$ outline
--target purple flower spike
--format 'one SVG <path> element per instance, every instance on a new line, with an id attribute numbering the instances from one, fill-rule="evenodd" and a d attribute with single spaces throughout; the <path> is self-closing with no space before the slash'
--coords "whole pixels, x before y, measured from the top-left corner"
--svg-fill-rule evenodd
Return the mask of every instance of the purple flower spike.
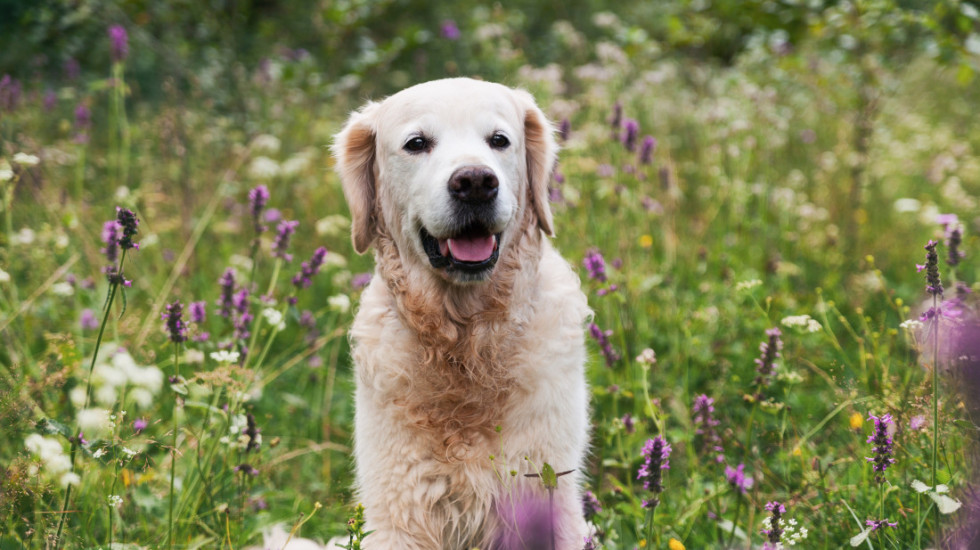
<path id="1" fill-rule="evenodd" d="M 161 319 L 166 321 L 166 327 L 170 340 L 175 343 L 181 343 L 187 341 L 187 328 L 182 319 L 183 313 L 183 306 L 179 301 L 175 301 L 165 307 L 165 312 L 161 314 Z"/>
<path id="2" fill-rule="evenodd" d="M 768 386 L 775 367 L 775 360 L 780 356 L 780 352 L 782 348 L 781 333 L 779 328 L 774 327 L 766 331 L 768 337 L 767 341 L 760 344 L 761 357 L 755 360 L 758 374 L 755 380 L 756 386 Z"/>
<path id="3" fill-rule="evenodd" d="M 651 164 L 654 151 L 656 150 L 657 140 L 653 137 L 648 135 L 644 137 L 641 148 L 640 159 L 640 163 L 646 165 Z"/>
<path id="4" fill-rule="evenodd" d="M 108 34 L 111 40 L 112 57 L 114 62 L 120 62 L 125 60 L 128 56 L 128 34 L 125 28 L 119 25 L 113 25 L 108 30 Z"/>
<path id="5" fill-rule="evenodd" d="M 450 19 L 447 19 L 442 22 L 440 30 L 441 32 L 441 36 L 446 39 L 452 41 L 456 41 L 461 37 L 461 33 L 455 21 Z"/>
<path id="6" fill-rule="evenodd" d="M 642 450 L 642 454 L 645 460 L 638 471 L 637 480 L 643 480 L 645 489 L 655 493 L 650 501 L 643 501 L 644 507 L 656 507 L 659 502 L 658 494 L 663 491 L 662 478 L 662 470 L 670 469 L 669 458 L 672 448 L 663 437 L 658 435 L 654 438 L 647 440 Z"/>
<path id="7" fill-rule="evenodd" d="M 766 504 L 765 509 L 771 513 L 769 520 L 769 527 L 761 531 L 766 535 L 769 543 L 775 544 L 779 543 L 783 531 L 780 527 L 781 516 L 786 513 L 786 509 L 784 505 L 777 501 L 772 501 Z"/>
<path id="8" fill-rule="evenodd" d="M 291 261 L 292 255 L 286 252 L 289 246 L 290 238 L 295 231 L 300 222 L 296 221 L 286 221 L 284 220 L 277 225 L 277 235 L 273 245 L 273 256 L 280 258 L 287 262 Z"/>
<path id="9" fill-rule="evenodd" d="M 265 231 L 265 226 L 260 222 L 262 211 L 271 196 L 266 185 L 260 185 L 249 191 L 248 196 L 250 207 L 250 211 L 254 227 L 256 234 L 261 233 Z"/>
<path id="10" fill-rule="evenodd" d="M 148 420 L 141 418 L 134 420 L 132 425 L 134 432 L 138 434 L 140 433 L 148 427 Z"/>
<path id="11" fill-rule="evenodd" d="M 189 312 L 191 321 L 197 324 L 203 323 L 206 319 L 206 304 L 203 300 L 190 303 L 189 308 Z"/>
<path id="12" fill-rule="evenodd" d="M 80 317 L 80 325 L 83 330 L 93 330 L 99 328 L 99 323 L 92 309 L 86 309 L 82 310 Z"/>
<path id="13" fill-rule="evenodd" d="M 874 432 L 868 437 L 867 442 L 873 445 L 872 450 L 874 457 L 866 457 L 866 460 L 874 465 L 875 479 L 877 483 L 884 483 L 884 471 L 897 461 L 892 457 L 893 451 L 893 441 L 889 434 L 889 425 L 894 424 L 890 414 L 885 414 L 880 417 L 869 414 L 868 420 L 874 420 Z"/>
<path id="14" fill-rule="evenodd" d="M 624 126 L 624 132 L 621 139 L 624 146 L 628 151 L 632 152 L 636 151 L 637 139 L 639 129 L 639 125 L 637 121 L 633 119 L 626 119 L 623 124 Z"/>
<path id="15" fill-rule="evenodd" d="M 880 528 L 886 527 L 892 528 L 896 528 L 898 524 L 897 522 L 890 522 L 886 519 L 878 520 L 872 520 L 868 519 L 870 520 L 866 520 L 866 525 L 871 528 L 870 531 L 872 532 L 876 531 Z"/>
<path id="16" fill-rule="evenodd" d="M 219 280 L 219 284 L 221 289 L 221 297 L 216 304 L 219 308 L 218 314 L 223 317 L 229 317 L 234 307 L 233 303 L 235 282 L 234 275 L 234 270 L 228 267 Z"/>
<path id="17" fill-rule="evenodd" d="M 599 345 L 606 362 L 607 367 L 611 367 L 620 359 L 620 355 L 612 346 L 608 338 L 614 333 L 610 330 L 603 332 L 595 323 L 591 323 L 589 329 L 590 336 L 596 340 Z"/>
<path id="18" fill-rule="evenodd" d="M 726 466 L 725 471 L 725 475 L 728 482 L 734 489 L 738 490 L 741 494 L 745 494 L 754 484 L 754 479 L 750 476 L 745 475 L 744 471 L 745 465 L 740 463 L 737 468 L 731 468 L 730 466 Z"/>
<path id="19" fill-rule="evenodd" d="M 135 214 L 130 210 L 125 208 L 117 207 L 117 221 L 123 235 L 118 239 L 119 247 L 124 250 L 133 249 L 138 249 L 140 245 L 133 240 L 138 231 L 138 227 L 139 221 Z"/>
<path id="20" fill-rule="evenodd" d="M 718 434 L 716 428 L 720 422 L 714 416 L 715 409 L 713 405 L 714 399 L 703 394 L 696 397 L 692 409 L 696 435 L 702 436 L 703 445 L 702 452 L 712 452 L 717 453 L 716 459 L 719 463 L 724 460 L 724 449 L 721 444 L 721 438 Z"/>
<path id="21" fill-rule="evenodd" d="M 602 506 L 595 494 L 591 491 L 585 491 L 582 497 L 583 503 L 583 514 L 588 522 L 596 515 L 602 512 Z"/>
<path id="22" fill-rule="evenodd" d="M 917 265 L 917 270 L 921 272 L 924 267 L 926 271 L 927 286 L 925 291 L 935 296 L 943 296 L 943 291 L 938 266 L 938 255 L 936 251 L 937 241 L 930 240 L 924 248 L 927 252 L 926 257 L 926 262 L 925 266 L 921 266 Z"/>
<path id="23" fill-rule="evenodd" d="M 302 263 L 301 270 L 298 274 L 293 277 L 292 282 L 298 289 L 308 288 L 312 283 L 312 277 L 318 273 L 322 265 L 327 254 L 327 249 L 319 246 L 313 254 L 310 260 Z"/>
<path id="24" fill-rule="evenodd" d="M 105 254 L 107 259 L 110 263 L 114 263 L 118 260 L 119 240 L 119 233 L 121 229 L 117 221 L 112 220 L 104 223 L 101 237 L 106 246 L 101 250 Z"/>
<path id="25" fill-rule="evenodd" d="M 603 283 L 607 281 L 607 278 L 605 270 L 606 266 L 602 253 L 597 249 L 594 248 L 589 250 L 583 260 L 583 265 L 586 269 L 590 278 Z"/>

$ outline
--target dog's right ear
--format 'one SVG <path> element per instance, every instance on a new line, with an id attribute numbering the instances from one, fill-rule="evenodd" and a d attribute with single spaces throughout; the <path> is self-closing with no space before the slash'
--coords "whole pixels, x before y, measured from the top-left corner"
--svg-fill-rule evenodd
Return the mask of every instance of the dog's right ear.
<path id="1" fill-rule="evenodd" d="M 352 221 L 351 225 L 353 246 L 356 252 L 362 254 L 366 252 L 376 237 L 375 205 L 377 194 L 377 185 L 375 173 L 376 149 L 376 113 L 380 104 L 375 102 L 369 102 L 358 111 L 351 114 L 343 129 L 336 135 L 331 149 L 336 161 L 336 169 L 341 178 L 343 191 L 350 209 Z"/>

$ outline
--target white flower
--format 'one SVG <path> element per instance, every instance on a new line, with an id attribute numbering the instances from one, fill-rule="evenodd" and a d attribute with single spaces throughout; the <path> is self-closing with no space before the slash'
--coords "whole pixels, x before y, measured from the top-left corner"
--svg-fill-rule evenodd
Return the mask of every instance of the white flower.
<path id="1" fill-rule="evenodd" d="M 66 489 L 69 485 L 73 485 L 77 486 L 81 480 L 79 475 L 73 472 L 67 472 L 61 476 L 60 481 L 62 487 Z"/>
<path id="2" fill-rule="evenodd" d="M 5 163 L 0 165 L 0 182 L 4 182 L 9 181 L 13 179 L 14 174 L 11 168 Z"/>
<path id="3" fill-rule="evenodd" d="M 937 485 L 935 489 L 918 480 L 914 480 L 911 483 L 912 488 L 918 493 L 926 493 L 935 503 L 940 513 L 946 515 L 954 513 L 962 506 L 961 502 L 946 495 L 949 491 L 948 486 L 941 484 Z"/>
<path id="4" fill-rule="evenodd" d="M 279 310 L 272 308 L 266 308 L 262 310 L 262 315 L 274 330 L 280 331 L 285 329 L 286 325 L 283 315 Z"/>
<path id="5" fill-rule="evenodd" d="M 342 313 L 346 313 L 350 309 L 351 303 L 349 296 L 343 294 L 340 294 L 329 297 L 327 301 L 332 310 Z"/>
<path id="6" fill-rule="evenodd" d="M 212 359 L 219 363 L 237 363 L 240 356 L 239 352 L 235 351 L 224 350 L 221 350 L 210 353 L 211 360 Z"/>
<path id="7" fill-rule="evenodd" d="M 802 328 L 808 332 L 819 332 L 822 328 L 821 324 L 817 321 L 813 319 L 807 314 L 791 316 L 783 318 L 781 322 L 784 326 L 791 327 L 798 327 Z"/>
<path id="8" fill-rule="evenodd" d="M 104 448 L 100 448 L 93 452 L 93 458 L 100 458 L 106 454 L 107 452 Z"/>
<path id="9" fill-rule="evenodd" d="M 84 431 L 88 435 L 94 435 L 104 432 L 109 426 L 110 421 L 109 416 L 109 411 L 101 408 L 89 408 L 81 410 L 77 413 L 77 420 L 79 428 Z"/>
<path id="10" fill-rule="evenodd" d="M 37 156 L 20 152 L 13 155 L 13 161 L 16 163 L 28 166 L 33 166 L 38 164 L 40 160 Z"/>
<path id="11" fill-rule="evenodd" d="M 657 362 L 655 351 L 650 348 L 647 348 L 642 351 L 640 355 L 636 357 L 636 361 L 641 364 L 652 365 Z"/>
<path id="12" fill-rule="evenodd" d="M 126 459 L 131 459 L 138 454 L 138 452 L 128 448 L 129 447 L 122 447 L 121 450 L 124 455 L 126 455 Z"/>
<path id="13" fill-rule="evenodd" d="M 758 279 L 751 279 L 753 280 L 741 281 L 736 284 L 736 291 L 748 290 L 756 287 L 762 285 L 762 281 Z"/>
<path id="14" fill-rule="evenodd" d="M 74 295 L 74 288 L 71 283 L 64 281 L 53 284 L 51 287 L 51 292 L 56 295 L 65 297 Z"/>
<path id="15" fill-rule="evenodd" d="M 281 140 L 275 136 L 268 134 L 260 134 L 253 139 L 251 146 L 253 150 L 273 154 L 279 152 L 281 145 Z"/>
<path id="16" fill-rule="evenodd" d="M 919 200 L 912 198 L 899 198 L 894 203 L 893 207 L 896 212 L 901 213 L 917 212 L 921 209 L 921 204 Z"/>
<path id="17" fill-rule="evenodd" d="M 121 506 L 123 502 L 122 498 L 118 495 L 111 495 L 107 497 L 107 502 L 110 507 L 117 508 Z"/>
<path id="18" fill-rule="evenodd" d="M 198 364 L 203 362 L 204 358 L 204 352 L 196 349 L 189 349 L 184 351 L 183 362 L 187 364 Z"/>
<path id="19" fill-rule="evenodd" d="M 316 222 L 315 229 L 318 235 L 322 235 L 337 236 L 345 234 L 350 226 L 350 220 L 345 216 L 337 214 L 324 217 Z"/>
<path id="20" fill-rule="evenodd" d="M 36 233 L 31 228 L 25 227 L 12 236 L 11 234 L 10 243 L 16 245 L 30 245 L 35 241 Z"/>
<path id="21" fill-rule="evenodd" d="M 902 328 L 908 331 L 913 332 L 919 330 L 923 327 L 923 323 L 918 320 L 913 319 L 904 321 L 900 324 L 900 328 Z"/>
<path id="22" fill-rule="evenodd" d="M 11 278 L 10 274 L 2 269 L 1 267 L 0 269 L 0 283 L 5 283 L 10 282 Z"/>
<path id="23" fill-rule="evenodd" d="M 254 178 L 262 180 L 274 178 L 279 175 L 281 169 L 278 163 L 274 160 L 268 157 L 262 156 L 254 158 L 249 168 L 250 175 Z"/>

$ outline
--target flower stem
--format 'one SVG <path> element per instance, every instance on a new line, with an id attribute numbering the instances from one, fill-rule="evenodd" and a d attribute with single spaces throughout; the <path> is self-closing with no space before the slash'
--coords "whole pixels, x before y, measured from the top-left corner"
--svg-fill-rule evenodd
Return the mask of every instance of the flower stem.
<path id="1" fill-rule="evenodd" d="M 933 294 L 933 309 L 935 313 L 933 320 L 933 415 L 934 422 L 933 427 L 932 481 L 932 487 L 938 486 L 938 452 L 939 408 L 938 404 L 939 398 L 939 327 L 940 313 L 938 307 L 938 298 L 936 294 Z M 936 533 L 938 537 L 940 516 L 938 506 L 936 508 Z"/>
<path id="2" fill-rule="evenodd" d="M 736 503 L 736 508 L 731 532 L 728 543 L 724 548 L 731 548 L 734 542 L 735 534 L 737 527 L 738 522 L 740 518 L 740 514 L 742 505 L 742 499 L 741 495 L 738 490 L 735 490 L 737 502 Z"/>
<path id="3" fill-rule="evenodd" d="M 167 546 L 173 550 L 174 538 L 173 536 L 175 495 L 174 488 L 177 453 L 178 411 L 178 405 L 179 397 L 175 391 L 173 407 L 173 421 L 172 419 L 173 430 L 171 454 L 169 498 L 168 539 Z M 175 384 L 179 383 L 179 362 L 180 342 L 174 342 L 174 368 Z"/>

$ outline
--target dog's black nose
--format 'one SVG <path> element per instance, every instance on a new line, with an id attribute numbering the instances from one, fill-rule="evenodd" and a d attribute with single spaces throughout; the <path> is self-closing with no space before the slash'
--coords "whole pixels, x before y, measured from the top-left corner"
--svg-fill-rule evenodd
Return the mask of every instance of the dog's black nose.
<path id="1" fill-rule="evenodd" d="M 491 202 L 497 195 L 499 183 L 495 174 L 488 166 L 465 166 L 455 170 L 450 179 L 448 185 L 451 196 L 460 201 L 470 203 Z"/>

